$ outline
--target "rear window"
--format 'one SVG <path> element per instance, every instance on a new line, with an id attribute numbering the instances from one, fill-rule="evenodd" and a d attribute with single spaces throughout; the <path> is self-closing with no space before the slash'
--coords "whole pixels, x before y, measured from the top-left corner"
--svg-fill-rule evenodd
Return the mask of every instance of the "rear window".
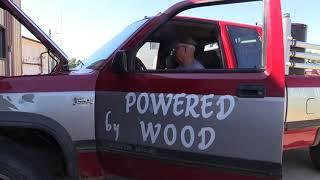
<path id="1" fill-rule="evenodd" d="M 238 66 L 238 68 L 262 69 L 262 56 L 261 54 L 262 50 L 261 46 L 261 41 L 259 35 L 255 29 L 245 28 L 242 27 L 228 26 L 228 31 L 230 35 L 234 50 Z"/>

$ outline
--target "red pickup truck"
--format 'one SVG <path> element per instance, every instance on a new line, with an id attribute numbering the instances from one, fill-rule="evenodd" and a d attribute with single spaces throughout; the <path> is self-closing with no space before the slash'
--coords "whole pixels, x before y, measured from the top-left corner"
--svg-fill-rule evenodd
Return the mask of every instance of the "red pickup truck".
<path id="1" fill-rule="evenodd" d="M 52 73 L 45 75 L 0 78 L 0 179 L 49 179 L 66 178 L 75 179 L 91 177 L 113 179 L 210 179 L 214 178 L 241 179 L 279 179 L 282 175 L 282 154 L 284 150 L 310 146 L 313 163 L 319 168 L 319 135 L 318 131 L 320 111 L 318 110 L 320 81 L 318 76 L 286 75 L 286 66 L 281 6 L 279 0 L 264 0 L 264 21 L 262 27 L 214 20 L 180 16 L 175 16 L 187 9 L 233 3 L 249 2 L 251 0 L 190 0 L 182 1 L 156 16 L 138 21 L 129 26 L 85 61 L 78 70 L 69 70 L 67 57 L 19 8 L 9 0 L 0 0 L 0 7 L 9 12 L 18 20 L 44 44 L 57 64 Z M 204 69 L 190 70 L 176 70 L 173 41 L 183 36 L 192 37 L 196 43 L 195 48 L 195 58 L 203 65 Z"/>

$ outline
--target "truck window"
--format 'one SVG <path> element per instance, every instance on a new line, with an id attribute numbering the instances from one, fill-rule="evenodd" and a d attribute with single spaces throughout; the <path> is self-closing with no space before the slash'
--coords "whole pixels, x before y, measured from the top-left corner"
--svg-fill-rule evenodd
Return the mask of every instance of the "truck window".
<path id="1" fill-rule="evenodd" d="M 124 42 L 134 33 L 145 23 L 150 19 L 144 19 L 139 21 L 138 21 L 128 26 L 121 32 L 112 39 L 104 44 L 104 45 L 95 52 L 87 59 L 83 62 L 84 64 L 83 68 L 95 69 L 101 65 L 105 59 L 109 58 L 116 49 Z"/>
<path id="2" fill-rule="evenodd" d="M 261 46 L 261 41 L 257 32 L 256 29 L 244 28 L 242 27 L 228 26 L 228 31 L 230 36 L 234 51 L 238 67 L 239 68 L 248 68 L 261 69 L 262 63 L 262 56 L 261 54 L 262 50 Z"/>
<path id="3" fill-rule="evenodd" d="M 156 42 L 146 42 L 139 50 L 137 54 L 137 58 L 139 58 L 146 67 L 148 69 L 155 70 L 157 65 L 158 54 L 159 50 L 160 43 Z"/>
<path id="4" fill-rule="evenodd" d="M 191 8 L 178 13 L 145 39 L 143 43 L 139 43 L 139 47 L 135 47 L 136 58 L 141 67 L 135 67 L 137 72 L 144 71 L 155 71 L 159 72 L 176 71 L 182 72 L 180 67 L 187 67 L 193 68 L 191 72 L 219 72 L 214 70 L 225 70 L 232 69 L 251 70 L 256 71 L 261 69 L 263 65 L 262 56 L 262 45 L 258 34 L 254 29 L 258 27 L 253 24 L 262 24 L 261 13 L 263 9 L 263 2 L 250 2 L 236 5 L 230 4 L 219 6 L 214 6 Z M 194 60 L 196 60 L 196 68 L 187 63 L 178 62 L 182 60 L 182 56 L 178 57 L 176 53 L 177 47 L 175 43 L 187 38 L 193 38 L 194 44 Z M 230 33 L 232 36 L 232 43 L 235 49 L 236 58 L 226 61 L 229 57 L 224 53 L 229 51 L 223 38 L 225 29 L 221 24 L 228 24 L 228 22 L 237 22 L 239 27 L 249 27 L 243 28 L 230 27 Z M 155 54 L 150 57 L 141 57 L 141 51 L 145 54 L 152 54 L 145 52 L 148 42 L 159 42 L 159 48 L 156 56 Z M 240 18 L 235 14 L 226 14 L 227 11 L 232 12 L 236 10 L 241 14 L 245 14 L 250 11 L 250 15 L 246 15 L 246 18 Z M 190 72 L 190 69 L 183 69 L 183 71 Z"/>
<path id="5" fill-rule="evenodd" d="M 219 47 L 218 43 L 212 43 L 205 45 L 204 50 L 204 52 L 211 51 L 219 49 Z"/>
<path id="6" fill-rule="evenodd" d="M 197 70 L 202 71 L 210 69 L 220 69 L 224 68 L 219 42 L 220 36 L 218 26 L 216 22 L 211 20 L 199 20 L 188 17 L 177 16 L 160 28 L 146 40 L 144 44 L 138 49 L 136 56 L 136 60 L 142 62 L 147 71 L 157 70 L 158 71 L 172 71 L 174 70 L 185 71 L 177 69 L 178 65 L 176 54 L 176 45 L 178 41 L 184 38 L 190 38 L 194 41 L 193 50 L 193 59 L 197 61 L 198 65 L 203 66 L 203 68 Z"/>

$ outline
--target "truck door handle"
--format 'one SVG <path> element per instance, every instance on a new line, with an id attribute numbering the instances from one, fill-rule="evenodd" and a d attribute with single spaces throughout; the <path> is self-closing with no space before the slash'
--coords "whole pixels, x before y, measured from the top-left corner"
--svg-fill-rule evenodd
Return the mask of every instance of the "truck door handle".
<path id="1" fill-rule="evenodd" d="M 237 90 L 237 96 L 241 98 L 264 98 L 266 94 L 266 90 L 264 85 L 240 85 Z"/>

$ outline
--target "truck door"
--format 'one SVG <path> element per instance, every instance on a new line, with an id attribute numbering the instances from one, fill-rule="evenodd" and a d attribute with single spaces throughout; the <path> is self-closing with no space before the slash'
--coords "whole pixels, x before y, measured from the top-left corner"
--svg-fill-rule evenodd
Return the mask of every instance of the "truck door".
<path id="1" fill-rule="evenodd" d="M 283 122 L 284 124 L 284 75 L 282 45 L 280 0 L 265 1 L 265 23 L 260 66 L 230 69 L 228 65 L 229 57 L 222 58 L 225 62 L 224 68 L 194 71 L 156 70 L 149 70 L 145 67 L 135 68 L 144 60 L 139 58 L 137 51 L 146 44 L 150 48 L 155 48 L 156 52 L 165 51 L 160 41 L 153 38 L 149 39 L 162 25 L 171 21 L 173 16 L 185 9 L 196 7 L 222 4 L 231 1 L 205 1 L 186 1 L 173 6 L 163 14 L 149 21 L 116 52 L 113 61 L 117 61 L 121 55 L 120 50 L 125 51 L 129 62 L 128 67 L 131 73 L 117 73 L 113 71 L 111 62 L 101 71 L 97 83 L 95 120 L 96 118 L 96 133 L 100 162 L 108 177 L 122 177 L 136 179 L 193 179 L 226 178 L 240 179 L 275 178 L 281 177 Z M 226 40 L 237 36 L 237 31 L 243 31 L 234 27 L 229 27 L 230 32 L 219 33 L 218 46 L 224 49 L 224 54 L 237 52 L 237 48 L 225 46 Z M 156 58 L 161 58 L 159 53 Z M 162 66 L 158 63 L 156 67 Z"/>

